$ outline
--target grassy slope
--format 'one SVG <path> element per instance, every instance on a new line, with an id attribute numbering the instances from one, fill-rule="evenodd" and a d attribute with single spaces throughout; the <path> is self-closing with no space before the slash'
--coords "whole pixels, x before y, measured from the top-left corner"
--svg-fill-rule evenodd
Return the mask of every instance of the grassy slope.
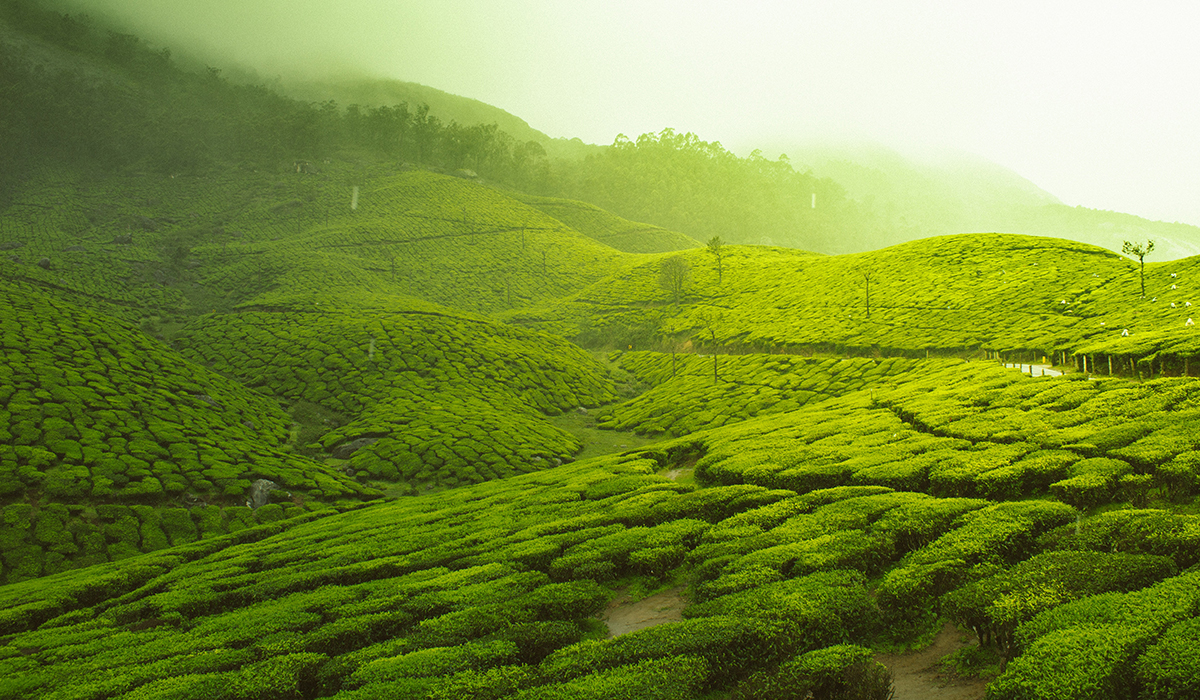
<path id="1" fill-rule="evenodd" d="M 364 438 L 375 440 L 348 456 L 347 469 L 361 477 L 406 483 L 412 486 L 455 485 L 531 470 L 569 459 L 580 447 L 574 437 L 551 426 L 546 417 L 580 405 L 593 406 L 614 399 L 613 384 L 603 367 L 580 349 L 556 337 L 443 310 L 394 306 L 382 312 L 349 305 L 340 310 L 237 313 L 204 317 L 182 331 L 184 354 L 292 402 L 307 401 L 345 418 L 346 423 L 321 435 L 317 452 L 336 451 L 339 446 Z"/>
<path id="2" fill-rule="evenodd" d="M 602 335 L 607 327 L 616 335 L 637 327 L 653 326 L 659 337 L 708 341 L 710 319 L 719 346 L 770 349 L 813 346 L 914 353 L 926 349 L 986 348 L 1076 352 L 1086 347 L 1149 354 L 1158 343 L 1179 343 L 1180 351 L 1191 346 L 1181 342 L 1191 310 L 1188 283 L 1198 259 L 1147 264 L 1147 300 L 1140 299 L 1137 265 L 1109 251 L 1068 241 L 1001 234 L 971 234 L 928 239 L 871 252 L 844 256 L 816 256 L 781 249 L 731 246 L 725 256 L 723 282 L 718 286 L 715 259 L 705 251 L 684 252 L 693 271 L 677 314 L 667 291 L 659 285 L 658 261 L 648 261 L 586 289 L 564 305 L 510 314 L 516 320 L 545 323 L 563 332 L 583 332 Z M 864 273 L 870 272 L 870 317 L 868 319 Z M 1136 351 L 1132 345 L 1138 337 L 1144 342 Z"/>
<path id="3" fill-rule="evenodd" d="M 615 249 L 631 253 L 656 253 L 671 252 L 700 247 L 700 242 L 682 234 L 651 225 L 635 222 L 622 218 L 593 205 L 573 200 L 527 195 L 514 195 L 516 199 L 532 206 L 565 223 L 581 233 Z"/>

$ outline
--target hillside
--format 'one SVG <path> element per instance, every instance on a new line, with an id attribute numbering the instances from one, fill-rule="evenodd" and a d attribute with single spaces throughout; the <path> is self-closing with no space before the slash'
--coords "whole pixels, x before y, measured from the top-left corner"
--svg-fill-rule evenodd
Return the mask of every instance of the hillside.
<path id="1" fill-rule="evenodd" d="M 1070 239 L 1118 251 L 1125 240 L 1156 240 L 1156 260 L 1172 260 L 1200 254 L 1200 228 L 1190 225 L 1149 220 L 1132 215 L 1064 205 L 1058 198 L 1008 169 L 967 153 L 945 152 L 912 157 L 878 144 L 864 143 L 829 144 L 775 144 L 768 150 L 787 153 L 799 169 L 809 168 L 818 177 L 828 177 L 845 187 L 849 196 L 875 210 L 890 226 L 889 236 L 881 244 L 945 234 L 995 231 Z"/>
<path id="2" fill-rule="evenodd" d="M 1000 698 L 1095 683 L 1110 689 L 1157 682 L 1174 671 L 1172 664 L 1144 664 L 1128 679 L 1110 647 L 1129 661 L 1167 659 L 1187 641 L 1197 594 L 1190 543 L 1191 517 L 1152 509 L 1098 514 L 1076 525 L 1076 511 L 1053 496 L 1081 506 L 1107 497 L 1139 465 L 1190 464 L 1177 424 L 1195 412 L 1191 383 L 1147 385 L 1030 379 L 998 368 L 967 379 L 952 362 L 925 374 L 927 393 L 856 394 L 815 407 L 692 436 L 655 450 L 599 460 L 296 524 L 283 536 L 232 544 L 219 552 L 180 548 L 168 573 L 160 557 L 8 587 L 4 629 L 20 652 L 2 661 L 8 694 L 50 697 L 198 697 L 218 687 L 235 697 L 376 697 L 386 693 L 452 698 L 476 688 L 492 697 L 689 697 L 722 689 L 740 697 L 773 687 L 816 682 L 815 669 L 827 668 L 836 680 L 868 652 L 859 646 L 923 621 L 933 610 L 1004 637 L 999 653 L 1017 656 L 992 687 Z M 649 587 L 683 574 L 692 586 L 683 621 L 603 640 L 593 619 L 611 594 L 606 584 L 636 580 Z M 707 488 L 684 487 L 652 473 L 697 460 Z M 1039 669 L 1053 668 L 1067 648 L 1074 654 L 1079 676 L 1055 681 Z M 1037 420 L 1071 415 L 1080 427 L 1043 438 Z M 1006 609 L 990 608 L 992 591 L 1007 591 L 1022 604 Z M 1133 534 L 1158 522 L 1173 527 L 1154 541 Z M 1055 586 L 1053 600 L 1025 587 L 1035 579 Z M 1096 623 L 1107 624 L 1105 645 L 1095 646 Z M 980 405 L 979 381 L 992 393 Z M 1089 418 L 1112 416 L 1109 429 Z"/>
<path id="3" fill-rule="evenodd" d="M 0 179 L 0 668 L 0 697 L 68 700 L 402 698 L 725 700 L 889 697 L 893 671 L 876 661 L 922 646 L 941 629 L 967 641 L 942 664 L 941 684 L 988 684 L 987 698 L 1186 698 L 1199 696 L 1200 388 L 1191 289 L 1200 257 L 1145 264 L 1145 297 L 1138 263 L 1104 248 L 1064 239 L 998 233 L 942 235 L 844 255 L 889 225 L 837 182 L 667 130 L 562 165 L 483 125 L 431 117 L 432 107 L 322 107 L 182 68 L 150 44 L 20 0 L 3 0 L 0 15 L 30 49 L 0 51 L 0 92 L 29 98 L 0 101 L 0 152 L 21 156 Z M 1064 375 L 1031 377 L 996 360 L 1054 364 Z M 630 631 L 616 619 L 654 606 L 652 618 Z"/>
<path id="4" fill-rule="evenodd" d="M 1137 264 L 1110 251 L 1069 241 L 999 234 L 976 234 L 933 238 L 857 255 L 819 256 L 783 249 L 727 245 L 720 282 L 713 254 L 700 250 L 681 253 L 691 269 L 679 310 L 659 281 L 661 260 L 641 263 L 619 277 L 611 276 L 558 305 L 507 314 L 512 320 L 606 341 L 618 348 L 637 338 L 638 347 L 666 348 L 688 342 L 725 351 L 811 352 L 815 350 L 919 356 L 930 352 L 995 351 L 1059 358 L 1085 352 L 1145 359 L 1160 352 L 1179 362 L 1192 351 L 1190 280 L 1197 258 L 1146 265 L 1146 299 L 1141 299 Z"/>
<path id="5" fill-rule="evenodd" d="M 343 105 L 359 105 L 363 107 L 389 107 L 400 104 L 429 105 L 429 114 L 446 122 L 454 121 L 465 126 L 494 124 L 517 141 L 539 143 L 552 158 L 581 158 L 598 147 L 582 143 L 579 139 L 555 139 L 531 127 L 526 121 L 515 115 L 477 100 L 444 92 L 435 88 L 410 82 L 382 79 L 350 78 L 342 80 L 328 80 L 316 82 L 290 81 L 279 85 L 283 93 L 300 100 L 310 102 L 323 102 L 331 100 Z"/>

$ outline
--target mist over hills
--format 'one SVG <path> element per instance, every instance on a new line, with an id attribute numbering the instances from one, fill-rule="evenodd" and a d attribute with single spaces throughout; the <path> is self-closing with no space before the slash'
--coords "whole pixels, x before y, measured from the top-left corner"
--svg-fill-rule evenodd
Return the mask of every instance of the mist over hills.
<path id="1" fill-rule="evenodd" d="M 825 696 L 888 699 L 897 652 L 939 635 L 957 650 L 945 660 L 992 700 L 1062 697 L 1186 698 L 1200 692 L 1195 653 L 1200 605 L 1200 341 L 1194 320 L 1200 257 L 1166 261 L 1167 232 L 1187 241 L 1190 229 L 1064 206 L 1016 175 L 979 161 L 924 164 L 882 149 L 738 156 L 715 142 L 668 129 L 565 155 L 525 123 L 480 104 L 400 82 L 306 86 L 303 101 L 180 62 L 146 40 L 21 0 L 0 3 L 0 154 L 0 570 L 0 697 L 85 700 L 327 698 L 739 700 Z M 1159 240 L 1145 267 L 1109 249 L 1062 237 L 951 231 L 994 216 L 1050 229 Z M 620 612 L 651 620 L 635 630 L 620 627 Z"/>

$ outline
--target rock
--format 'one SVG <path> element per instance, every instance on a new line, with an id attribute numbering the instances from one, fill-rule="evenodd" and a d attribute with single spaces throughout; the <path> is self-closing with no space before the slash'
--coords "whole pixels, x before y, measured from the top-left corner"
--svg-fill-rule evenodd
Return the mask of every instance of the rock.
<path id="1" fill-rule="evenodd" d="M 13 255 L 9 257 L 12 262 L 20 264 L 23 260 L 17 255 Z"/>
<path id="2" fill-rule="evenodd" d="M 356 451 L 374 442 L 379 438 L 373 437 L 362 437 L 338 446 L 332 451 L 331 456 L 337 459 L 347 459 Z"/>
<path id="3" fill-rule="evenodd" d="M 129 245 L 133 243 L 133 233 L 129 233 L 124 235 L 120 235 L 113 238 L 112 243 L 116 244 Z"/>
<path id="4" fill-rule="evenodd" d="M 251 430 L 257 430 L 257 426 L 256 423 L 250 420 L 242 421 L 241 425 Z"/>
<path id="5" fill-rule="evenodd" d="M 42 268 L 48 270 L 51 268 L 51 260 L 47 257 L 43 257 L 38 261 L 37 265 Z"/>
<path id="6" fill-rule="evenodd" d="M 12 240 L 14 241 L 10 241 L 0 242 L 0 251 L 13 250 L 19 249 L 25 245 L 23 242 Z"/>
<path id="7" fill-rule="evenodd" d="M 83 246 L 74 245 L 63 249 L 63 252 L 82 252 L 86 250 Z"/>
<path id="8" fill-rule="evenodd" d="M 584 407 L 580 406 L 582 407 L 577 407 L 576 411 L 580 414 L 582 415 L 586 415 L 588 414 L 588 410 Z"/>
<path id="9" fill-rule="evenodd" d="M 201 401 L 219 410 L 224 410 L 224 406 L 222 405 L 209 395 L 205 394 L 196 394 L 195 397 Z"/>
<path id="10" fill-rule="evenodd" d="M 270 480 L 263 479 L 259 479 L 252 482 L 249 492 L 249 501 L 250 507 L 256 509 L 269 502 L 269 496 L 270 492 L 279 489 L 278 485 Z"/>

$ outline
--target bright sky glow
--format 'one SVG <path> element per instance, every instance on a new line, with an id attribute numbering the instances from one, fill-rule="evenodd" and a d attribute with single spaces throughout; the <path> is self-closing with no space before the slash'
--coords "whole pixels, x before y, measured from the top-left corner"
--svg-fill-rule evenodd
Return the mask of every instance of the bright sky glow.
<path id="1" fill-rule="evenodd" d="M 1129 212 L 1155 219 L 1200 224 L 1200 53 L 1194 37 L 1200 25 L 1200 4 L 1185 2 L 985 2 L 974 0 L 685 1 L 681 0 L 358 0 L 77 0 L 80 5 L 125 17 L 134 28 L 161 41 L 256 67 L 266 76 L 358 72 L 421 83 L 505 108 L 546 133 L 605 144 L 621 132 L 631 136 L 672 126 L 739 151 L 829 136 L 874 139 L 893 146 L 933 145 L 968 150 L 1010 168 L 1072 205 Z"/>

